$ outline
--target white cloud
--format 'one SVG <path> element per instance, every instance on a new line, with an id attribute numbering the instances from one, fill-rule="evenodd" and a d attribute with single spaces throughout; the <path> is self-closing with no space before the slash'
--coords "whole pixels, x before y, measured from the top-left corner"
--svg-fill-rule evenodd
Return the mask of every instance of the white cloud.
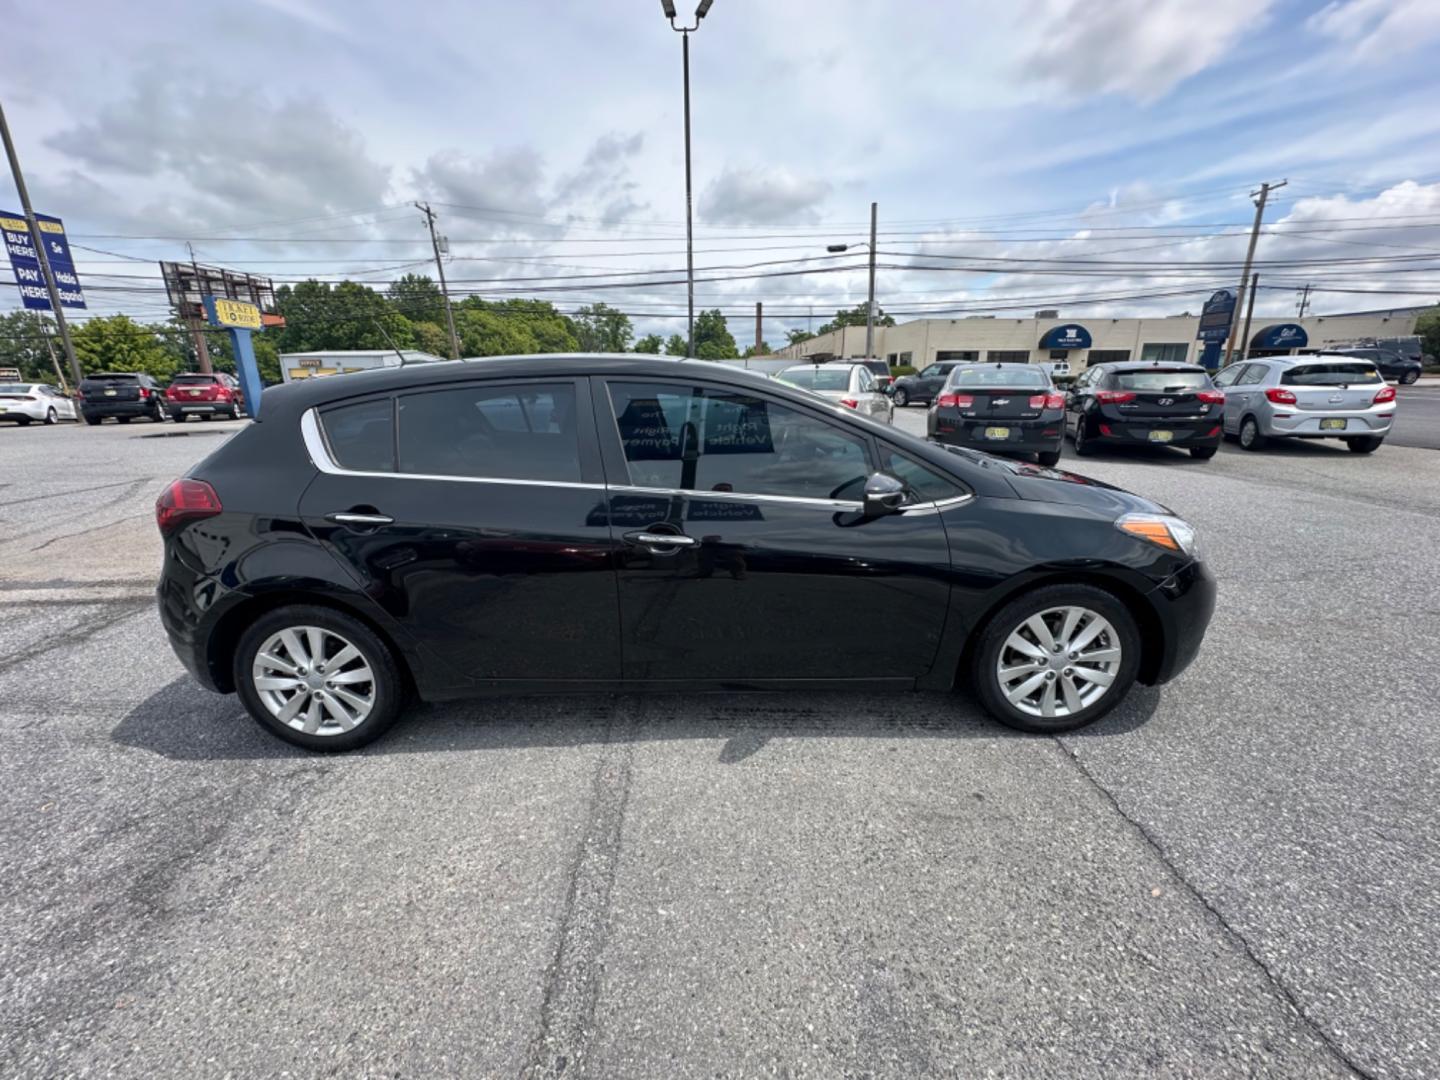
<path id="1" fill-rule="evenodd" d="M 699 217 L 707 223 L 714 225 L 740 225 L 786 223 L 811 223 L 819 220 L 819 207 L 832 190 L 829 182 L 818 177 L 796 173 L 787 168 L 747 168 L 727 166 L 705 189 L 700 199 Z"/>
<path id="2" fill-rule="evenodd" d="M 1307 29 L 1340 43 L 1343 48 L 1336 52 L 1342 60 L 1347 54 L 1354 61 L 1377 59 L 1415 50 L 1440 36 L 1440 4 L 1435 0 L 1334 0 L 1307 20 Z"/>

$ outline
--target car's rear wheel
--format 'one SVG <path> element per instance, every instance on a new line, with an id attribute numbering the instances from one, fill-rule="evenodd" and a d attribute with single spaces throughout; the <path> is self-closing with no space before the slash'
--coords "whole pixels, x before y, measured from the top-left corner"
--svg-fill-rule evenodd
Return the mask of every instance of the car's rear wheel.
<path id="1" fill-rule="evenodd" d="M 124 425 L 129 424 L 131 417 L 126 416 L 116 417 L 118 423 Z"/>
<path id="2" fill-rule="evenodd" d="M 1188 450 L 1193 459 L 1208 460 L 1216 456 L 1219 447 L 1192 447 Z"/>
<path id="3" fill-rule="evenodd" d="M 985 626 L 972 652 L 971 681 L 984 708 L 1007 726 L 1030 732 L 1055 733 L 1082 727 L 1106 713 L 1124 697 L 1135 680 L 1140 660 L 1140 642 L 1135 620 L 1124 604 L 1111 593 L 1091 585 L 1062 584 L 1041 587 L 1006 604 Z"/>
<path id="4" fill-rule="evenodd" d="M 1383 441 L 1382 437 L 1367 436 L 1349 438 L 1345 440 L 1347 446 L 1350 451 L 1361 454 L 1369 454 L 1379 448 Z"/>
<path id="5" fill-rule="evenodd" d="M 56 411 L 53 407 L 49 407 L 44 418 L 44 423 L 47 425 L 54 425 L 58 423 L 58 415 Z"/>
<path id="6" fill-rule="evenodd" d="M 82 414 L 84 420 L 87 425 L 94 426 L 99 425 L 103 420 L 99 417 L 93 416 L 86 414 Z"/>
<path id="7" fill-rule="evenodd" d="M 892 398 L 894 406 L 902 408 L 908 405 L 909 401 L 909 393 L 903 388 L 896 388 L 893 393 Z"/>
<path id="8" fill-rule="evenodd" d="M 1049 452 L 1041 452 L 1037 453 L 1037 461 L 1039 465 L 1049 468 L 1053 468 L 1058 465 L 1061 455 L 1059 451 L 1053 451 Z"/>
<path id="9" fill-rule="evenodd" d="M 347 614 L 323 607 L 298 605 L 280 608 L 258 619 L 243 635 L 233 660 L 236 689 L 249 712 L 263 727 L 287 741 L 317 751 L 344 751 L 361 747 L 383 734 L 397 719 L 403 702 L 404 688 L 399 668 L 389 648 L 365 624 Z"/>
<path id="10" fill-rule="evenodd" d="M 1086 419 L 1082 416 L 1076 422 L 1073 438 L 1075 453 L 1079 456 L 1088 456 L 1093 453 L 1093 448 L 1090 444 L 1085 433 L 1086 425 Z"/>
<path id="11" fill-rule="evenodd" d="M 1238 439 L 1240 445 L 1243 449 L 1254 451 L 1263 449 L 1267 441 L 1265 436 L 1260 431 L 1257 420 L 1252 416 L 1248 416 L 1243 419 L 1240 427 Z"/>
<path id="12" fill-rule="evenodd" d="M 157 403 L 150 412 L 150 418 L 153 422 L 162 423 L 166 420 L 167 414 L 164 408 Z"/>

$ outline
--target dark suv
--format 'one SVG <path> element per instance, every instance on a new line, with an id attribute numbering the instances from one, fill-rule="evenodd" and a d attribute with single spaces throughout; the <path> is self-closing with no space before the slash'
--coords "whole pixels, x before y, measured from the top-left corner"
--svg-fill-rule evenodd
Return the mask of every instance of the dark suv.
<path id="1" fill-rule="evenodd" d="M 85 423 L 98 426 L 106 417 L 113 417 L 123 425 L 138 417 L 162 423 L 166 417 L 163 390 L 155 379 L 146 373 L 103 373 L 86 376 L 79 385 L 77 396 Z"/>
<path id="2" fill-rule="evenodd" d="M 902 407 L 914 403 L 930 404 L 939 395 L 952 370 L 961 365 L 964 361 L 938 361 L 929 365 L 915 374 L 902 376 L 894 380 L 891 392 L 895 407 Z"/>
<path id="3" fill-rule="evenodd" d="M 1399 344 L 1399 339 L 1393 339 L 1395 344 L 1379 343 L 1356 346 L 1327 346 L 1325 352 L 1344 355 L 1370 361 L 1375 364 L 1385 378 L 1396 380 L 1407 385 L 1415 383 L 1421 375 L 1423 366 L 1421 356 L 1411 354 Z"/>

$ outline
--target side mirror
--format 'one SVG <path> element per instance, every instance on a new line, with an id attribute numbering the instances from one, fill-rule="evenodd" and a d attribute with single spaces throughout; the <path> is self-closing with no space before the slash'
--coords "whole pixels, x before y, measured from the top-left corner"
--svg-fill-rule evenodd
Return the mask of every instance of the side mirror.
<path id="1" fill-rule="evenodd" d="M 898 511 L 904 503 L 906 493 L 904 485 L 894 477 L 882 472 L 875 472 L 867 478 L 864 489 L 863 512 L 865 517 L 872 518 L 886 515 Z"/>

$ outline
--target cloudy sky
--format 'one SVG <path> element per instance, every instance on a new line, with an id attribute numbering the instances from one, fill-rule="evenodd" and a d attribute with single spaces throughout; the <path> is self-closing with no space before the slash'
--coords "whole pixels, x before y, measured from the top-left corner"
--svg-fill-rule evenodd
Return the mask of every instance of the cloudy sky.
<path id="1" fill-rule="evenodd" d="M 1266 214 L 1259 313 L 1294 313 L 1297 286 L 1313 282 L 1318 312 L 1416 304 L 1440 298 L 1440 81 L 1433 60 L 1440 36 L 1438 0 L 1335 0 L 1324 2 L 1147 0 L 893 3 L 882 0 L 717 0 L 691 46 L 698 303 L 724 308 L 742 345 L 752 332 L 746 310 L 765 301 L 767 340 L 864 299 L 864 252 L 827 257 L 826 243 L 864 241 L 870 200 L 880 203 L 880 303 L 896 315 L 1021 314 L 1053 305 L 1074 316 L 1194 311 L 1213 288 L 1235 283 L 1259 181 L 1288 179 Z M 565 310 L 599 299 L 634 313 L 638 331 L 684 331 L 684 207 L 680 45 L 654 0 L 504 0 L 411 4 L 275 0 L 239 5 L 15 1 L 10 22 L 26 26 L 27 48 L 7 50 L 0 91 L 38 209 L 65 217 L 93 308 L 160 318 L 165 306 L 150 260 L 187 257 L 290 279 L 349 276 L 378 283 L 426 263 L 430 249 L 413 199 L 431 201 L 452 244 L 447 271 L 455 291 L 547 297 Z M 0 180 L 0 208 L 14 208 L 13 190 Z M 0 308 L 18 306 L 13 291 L 0 286 Z"/>

